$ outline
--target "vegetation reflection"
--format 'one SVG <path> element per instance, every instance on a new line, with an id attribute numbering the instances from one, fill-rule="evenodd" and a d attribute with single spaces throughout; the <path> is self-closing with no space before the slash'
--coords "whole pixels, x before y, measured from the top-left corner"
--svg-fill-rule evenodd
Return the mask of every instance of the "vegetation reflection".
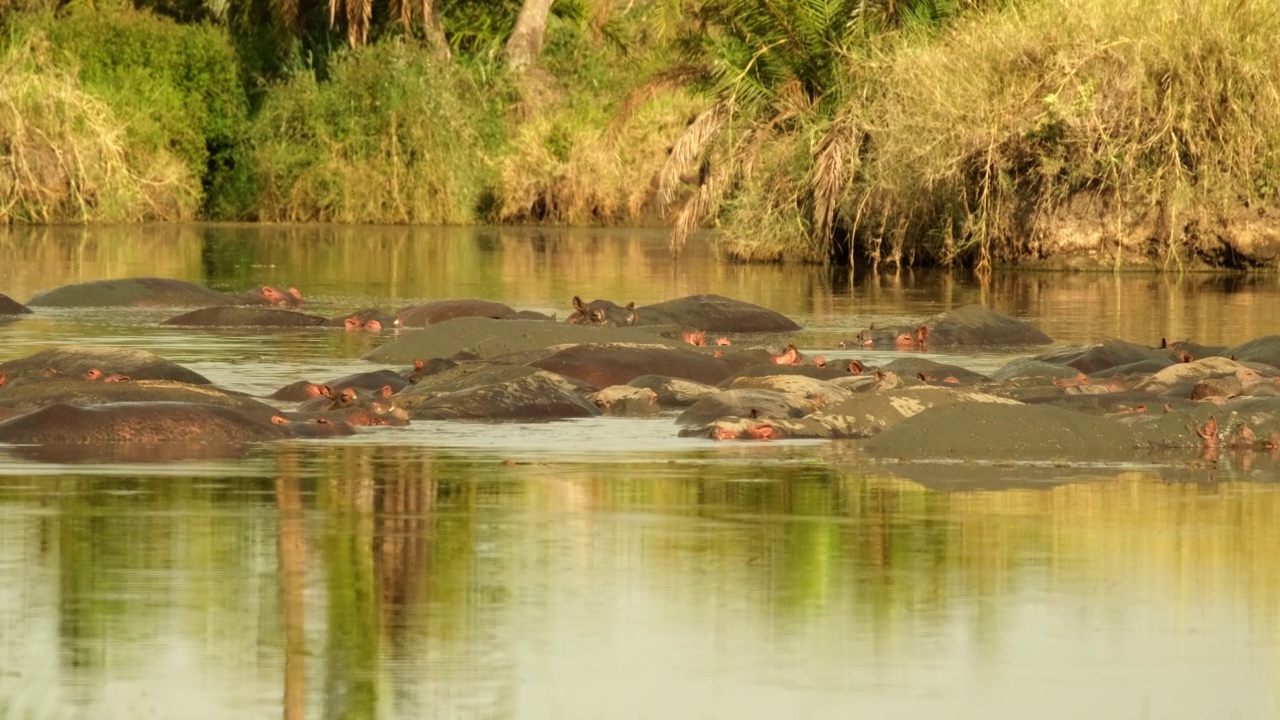
<path id="1" fill-rule="evenodd" d="M 228 690 L 259 672 L 276 683 L 286 718 L 302 718 L 319 705 L 325 717 L 385 717 L 394 705 L 466 696 L 490 705 L 509 702 L 514 670 L 501 659 L 566 601 L 589 607 L 622 588 L 635 588 L 688 623 L 735 626 L 735 638 L 767 646 L 806 627 L 831 629 L 819 652 L 846 653 L 851 645 L 880 658 L 919 650 L 957 622 L 968 627 L 981 656 L 1000 644 L 1010 619 L 988 602 L 1051 590 L 1090 615 L 1137 597 L 1179 611 L 1211 603 L 1239 607 L 1259 633 L 1274 630 L 1279 599 L 1280 493 L 1270 485 L 1239 483 L 1169 483 L 1136 472 L 1048 488 L 936 492 L 885 475 L 843 472 L 819 459 L 768 466 L 698 462 L 617 464 L 514 462 L 411 448 L 298 445 L 276 454 L 276 479 L 209 479 L 5 478 L 0 481 L 0 513 L 38 518 L 28 542 L 39 557 L 9 578 L 35 592 L 47 581 L 56 583 L 60 673 L 85 679 L 72 685 L 91 698 L 100 679 L 147 665 L 145 655 L 175 634 L 211 657 L 267 656 L 260 668 L 220 667 Z"/>

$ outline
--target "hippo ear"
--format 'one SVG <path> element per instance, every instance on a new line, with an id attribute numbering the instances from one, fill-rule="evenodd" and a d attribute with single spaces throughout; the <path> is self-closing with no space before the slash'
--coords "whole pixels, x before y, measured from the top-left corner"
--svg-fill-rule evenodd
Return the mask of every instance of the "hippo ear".
<path id="1" fill-rule="evenodd" d="M 635 309 L 634 301 L 632 301 L 627 304 L 624 309 L 630 312 L 634 311 Z"/>
<path id="2" fill-rule="evenodd" d="M 414 371 L 422 371 L 425 367 L 425 360 L 421 359 L 415 359 L 414 362 Z"/>
<path id="3" fill-rule="evenodd" d="M 383 386 L 380 391 L 380 396 L 385 399 L 391 397 L 394 393 L 392 388 L 389 384 Z"/>
<path id="4" fill-rule="evenodd" d="M 326 397 L 333 399 L 334 397 L 334 393 L 331 387 L 327 384 L 323 384 L 318 387 L 319 393 L 321 396 Z"/>
<path id="5" fill-rule="evenodd" d="M 279 415 L 276 415 L 271 418 L 272 423 L 278 425 L 284 425 L 290 422 L 287 418 Z"/>
<path id="6" fill-rule="evenodd" d="M 584 313 L 586 312 L 585 305 L 579 296 L 575 295 L 572 300 L 572 305 L 576 311 Z"/>

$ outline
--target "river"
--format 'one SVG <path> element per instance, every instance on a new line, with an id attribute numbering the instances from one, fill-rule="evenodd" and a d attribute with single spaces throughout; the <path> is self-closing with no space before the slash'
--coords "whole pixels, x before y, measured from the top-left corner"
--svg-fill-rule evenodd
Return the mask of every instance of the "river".
<path id="1" fill-rule="evenodd" d="M 682 438 L 668 417 L 527 424 L 416 423 L 406 428 L 374 428 L 341 440 L 278 443 L 234 460 L 123 464 L 48 464 L 0 451 L 0 718 L 44 718 L 1258 718 L 1280 716 L 1280 489 L 1271 457 L 1111 467 L 913 467 L 869 463 L 853 442 L 728 443 Z M 565 317 L 573 295 L 643 303 L 711 291 L 767 305 L 798 320 L 800 348 L 845 358 L 837 343 L 869 325 L 905 322 L 975 301 L 1031 321 L 1062 345 L 1116 337 L 1155 344 L 1162 337 L 1228 345 L 1280 330 L 1280 280 L 1273 276 L 1000 272 L 986 284 L 961 271 L 854 273 L 807 267 L 725 264 L 701 241 L 673 264 L 660 231 L 364 227 L 149 226 L 145 227 L 0 229 L 0 291 L 22 302 L 41 290 L 92 279 L 156 274 L 238 291 L 264 282 L 298 286 L 315 313 L 332 316 L 371 306 L 387 309 L 447 297 L 483 297 Z M 165 310 L 47 310 L 0 326 L 0 362 L 64 344 L 121 345 L 154 351 L 235 390 L 264 394 L 297 379 L 325 380 L 369 366 L 359 357 L 388 337 L 323 330 L 255 332 L 160 327 Z M 1008 354 L 970 353 L 937 356 L 982 371 L 1000 366 Z M 894 356 L 858 352 L 869 365 Z"/>

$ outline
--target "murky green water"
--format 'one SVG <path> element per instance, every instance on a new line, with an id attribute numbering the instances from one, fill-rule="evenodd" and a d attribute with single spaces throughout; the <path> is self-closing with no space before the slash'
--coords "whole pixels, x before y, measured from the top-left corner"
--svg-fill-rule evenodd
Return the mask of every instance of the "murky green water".
<path id="1" fill-rule="evenodd" d="M 433 423 L 368 431 L 341 441 L 284 443 L 236 460 L 127 465 L 57 465 L 0 453 L 0 718 L 848 718 L 1260 718 L 1280 715 L 1280 492 L 1273 458 L 1230 457 L 1212 466 L 1193 456 L 1152 467 L 1098 469 L 880 466 L 863 461 L 854 443 L 725 443 L 677 438 L 669 418 L 512 425 Z M 44 230 L 0 236 L 0 291 L 24 301 L 40 290 L 87 279 L 155 274 L 239 290 L 261 281 L 295 283 L 328 316 L 370 305 L 391 308 L 438 297 L 488 297 L 564 316 L 573 294 L 648 302 L 696 292 L 719 292 L 779 308 L 805 325 L 798 344 L 839 358 L 835 343 L 871 323 L 902 321 L 973 301 L 1031 319 L 1059 341 L 1182 338 L 1229 344 L 1280 330 L 1280 280 L 1039 274 L 997 278 L 984 288 L 959 273 L 838 278 L 820 269 L 722 265 L 697 245 L 674 267 L 657 232 L 190 227 Z M 315 330 L 281 333 L 182 331 L 154 326 L 167 312 L 49 311 L 0 326 L 0 361 L 64 343 L 122 344 L 162 353 L 236 389 L 262 393 L 303 377 L 320 381 L 364 367 L 358 357 L 385 338 Z M 1006 356 L 974 354 L 948 357 L 981 369 L 998 366 Z"/>

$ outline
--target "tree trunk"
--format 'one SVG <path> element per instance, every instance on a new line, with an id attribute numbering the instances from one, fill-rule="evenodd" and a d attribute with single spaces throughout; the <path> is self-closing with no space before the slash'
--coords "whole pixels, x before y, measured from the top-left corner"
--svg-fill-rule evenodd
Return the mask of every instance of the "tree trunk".
<path id="1" fill-rule="evenodd" d="M 421 0 L 422 24 L 425 40 L 427 45 L 435 59 L 442 62 L 447 62 L 451 56 L 449 46 L 439 14 L 439 0 Z"/>
<path id="2" fill-rule="evenodd" d="M 540 54 L 546 30 L 548 15 L 553 0 L 524 0 L 513 31 L 504 50 L 508 67 L 513 72 L 520 73 L 536 62 Z"/>

